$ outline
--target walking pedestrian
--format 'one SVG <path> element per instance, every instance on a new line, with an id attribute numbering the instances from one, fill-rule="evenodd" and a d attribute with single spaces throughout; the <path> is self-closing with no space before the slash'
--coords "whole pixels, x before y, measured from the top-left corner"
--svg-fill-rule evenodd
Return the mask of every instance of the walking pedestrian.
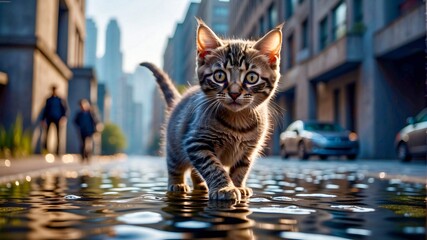
<path id="1" fill-rule="evenodd" d="M 52 124 L 55 125 L 56 129 L 57 144 L 56 149 L 56 153 L 58 156 L 60 152 L 61 140 L 62 142 L 61 135 L 61 131 L 63 127 L 66 123 L 67 112 L 68 110 L 66 102 L 61 98 L 57 95 L 56 86 L 52 84 L 51 89 L 51 96 L 47 99 L 42 115 L 42 126 L 46 129 L 46 133 L 44 139 L 44 151 L 48 151 L 47 147 L 47 143 L 49 132 L 52 126 Z"/>
<path id="2" fill-rule="evenodd" d="M 80 110 L 75 117 L 74 121 L 79 131 L 81 143 L 81 151 L 82 163 L 86 162 L 89 163 L 89 159 L 93 151 L 93 135 L 97 130 L 97 126 L 98 122 L 97 118 L 93 112 L 90 104 L 87 99 L 83 99 L 79 101 L 80 106 Z"/>

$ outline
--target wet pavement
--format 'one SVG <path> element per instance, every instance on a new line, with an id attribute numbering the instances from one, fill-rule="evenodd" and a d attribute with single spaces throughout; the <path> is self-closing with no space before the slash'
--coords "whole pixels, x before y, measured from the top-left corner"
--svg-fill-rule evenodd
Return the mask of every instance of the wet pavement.
<path id="1" fill-rule="evenodd" d="M 124 162 L 86 166 L 82 168 L 59 168 L 47 170 L 39 176 L 22 174 L 18 178 L 0 183 L 0 239 L 198 239 L 219 239 L 223 238 L 234 239 L 425 239 L 426 213 L 425 161 L 404 164 L 394 161 L 299 161 L 295 159 L 284 161 L 278 158 L 259 159 L 250 174 L 247 185 L 255 190 L 253 196 L 240 202 L 208 201 L 206 193 L 194 192 L 186 194 L 166 193 L 167 178 L 164 159 L 155 157 L 136 157 Z"/>

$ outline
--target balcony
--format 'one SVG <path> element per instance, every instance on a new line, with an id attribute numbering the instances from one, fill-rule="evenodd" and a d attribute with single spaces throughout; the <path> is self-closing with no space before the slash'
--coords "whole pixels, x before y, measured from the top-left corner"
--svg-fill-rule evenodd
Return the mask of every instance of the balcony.
<path id="1" fill-rule="evenodd" d="M 375 49 L 375 56 L 381 58 L 401 58 L 410 55 L 415 52 L 424 50 L 425 44 L 424 39 L 426 35 L 425 10 L 425 5 L 421 5 L 408 13 L 400 17 L 382 29 L 375 33 L 374 39 Z"/>
<path id="2" fill-rule="evenodd" d="M 326 81 L 332 78 L 340 75 L 355 68 L 361 62 L 363 55 L 362 36 L 358 35 L 346 35 L 337 41 L 331 44 L 325 49 L 311 59 L 307 63 L 307 70 L 308 78 L 312 81 Z"/>

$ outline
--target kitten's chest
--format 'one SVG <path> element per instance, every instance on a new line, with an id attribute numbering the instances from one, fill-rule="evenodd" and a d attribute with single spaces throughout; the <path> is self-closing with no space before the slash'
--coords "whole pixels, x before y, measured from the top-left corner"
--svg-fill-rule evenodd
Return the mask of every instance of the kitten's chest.
<path id="1" fill-rule="evenodd" d="M 245 155 L 249 155 L 256 149 L 258 144 L 260 143 L 261 139 L 259 139 L 259 134 L 257 130 L 252 133 L 246 134 L 236 134 L 236 133 L 229 135 L 232 140 L 227 141 L 221 145 L 215 146 L 215 150 L 216 154 L 223 165 L 228 166 L 232 166 L 238 161 L 242 159 Z"/>

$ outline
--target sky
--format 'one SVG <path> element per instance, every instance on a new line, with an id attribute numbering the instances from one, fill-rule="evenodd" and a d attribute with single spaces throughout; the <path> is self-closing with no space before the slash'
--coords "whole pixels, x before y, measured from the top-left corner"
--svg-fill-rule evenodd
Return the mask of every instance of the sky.
<path id="1" fill-rule="evenodd" d="M 159 66 L 163 66 L 163 53 L 167 42 L 167 38 L 173 35 L 177 22 L 183 21 L 188 7 L 192 0 L 86 0 L 86 17 L 94 19 L 98 29 L 98 37 L 97 56 L 100 57 L 104 54 L 106 29 L 109 20 L 113 18 L 117 19 L 121 32 L 121 48 L 123 55 L 123 67 L 125 72 L 132 73 L 140 62 L 147 61 L 153 62 Z"/>

